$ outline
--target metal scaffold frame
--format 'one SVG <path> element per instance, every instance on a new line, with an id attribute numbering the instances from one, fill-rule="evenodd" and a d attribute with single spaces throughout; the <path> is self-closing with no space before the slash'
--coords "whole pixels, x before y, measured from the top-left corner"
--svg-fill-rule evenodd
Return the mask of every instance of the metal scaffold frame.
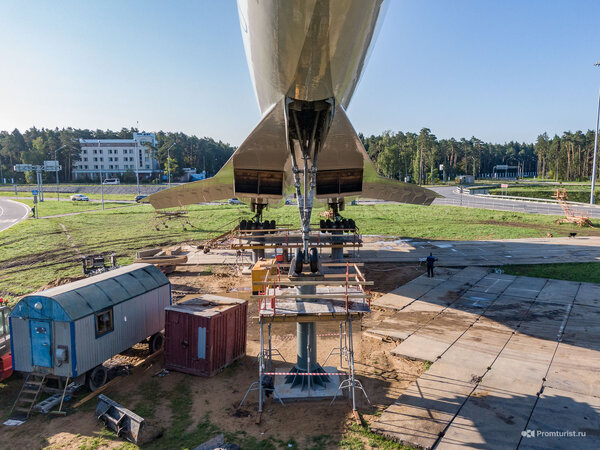
<path id="1" fill-rule="evenodd" d="M 354 360 L 353 321 L 370 310 L 369 294 L 365 290 L 365 285 L 373 284 L 365 279 L 357 264 L 343 263 L 334 263 L 328 265 L 342 271 L 336 274 L 329 274 L 319 279 L 301 281 L 282 275 L 281 266 L 277 265 L 278 269 L 276 275 L 268 271 L 263 282 L 264 291 L 255 297 L 259 299 L 259 314 L 258 318 L 260 338 L 260 349 L 258 355 L 258 380 L 250 385 L 239 406 L 243 405 L 250 392 L 258 390 L 258 421 L 262 413 L 265 397 L 270 393 L 275 393 L 274 377 L 282 376 L 291 378 L 306 377 L 309 392 L 315 377 L 339 376 L 341 381 L 329 405 L 347 388 L 355 417 L 358 421 L 358 414 L 356 404 L 356 390 L 361 390 L 370 406 L 371 404 L 366 391 L 356 376 Z M 339 356 L 340 369 L 333 372 L 326 372 L 321 368 L 317 371 L 311 370 L 310 348 L 307 348 L 306 370 L 276 371 L 272 369 L 273 355 L 279 356 L 286 363 L 279 350 L 272 347 L 272 322 L 316 322 L 323 321 L 339 321 L 339 333 L 316 334 L 317 337 L 338 336 L 338 346 L 332 348 L 323 365 L 333 356 Z M 292 287 L 314 285 L 337 286 L 337 292 L 306 294 L 294 293 Z M 313 305 L 314 310 L 301 313 L 293 313 L 284 306 L 298 303 L 305 305 Z M 324 313 L 318 312 L 319 306 L 329 305 L 329 310 Z M 265 341 L 264 323 L 267 323 L 268 333 Z M 345 361 L 348 371 L 342 371 Z M 278 401 L 283 405 L 283 400 L 277 396 Z"/>

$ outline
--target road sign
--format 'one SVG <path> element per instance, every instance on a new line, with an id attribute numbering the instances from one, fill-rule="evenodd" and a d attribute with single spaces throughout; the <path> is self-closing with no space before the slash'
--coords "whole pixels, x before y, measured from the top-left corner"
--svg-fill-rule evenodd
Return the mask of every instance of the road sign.
<path id="1" fill-rule="evenodd" d="M 45 160 L 44 162 L 44 166 L 43 166 L 45 171 L 54 171 L 59 170 L 59 162 L 56 160 Z"/>
<path id="2" fill-rule="evenodd" d="M 30 164 L 17 164 L 14 166 L 14 170 L 18 172 L 21 172 L 30 171 L 34 170 L 34 166 Z"/>
<path id="3" fill-rule="evenodd" d="M 32 194 L 33 196 L 37 196 L 38 194 L 38 190 L 32 190 Z"/>

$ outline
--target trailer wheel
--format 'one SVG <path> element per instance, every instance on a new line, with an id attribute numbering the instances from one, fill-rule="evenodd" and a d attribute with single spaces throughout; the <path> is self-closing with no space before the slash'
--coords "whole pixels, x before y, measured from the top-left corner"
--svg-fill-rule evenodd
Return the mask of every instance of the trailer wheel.
<path id="1" fill-rule="evenodd" d="M 89 390 L 92 392 L 100 388 L 106 383 L 108 375 L 107 369 L 102 365 L 98 365 L 93 369 L 89 371 L 86 375 L 86 384 Z"/>
<path id="2" fill-rule="evenodd" d="M 159 350 L 163 347 L 164 338 L 162 333 L 158 332 L 151 336 L 149 343 L 149 348 L 150 354 L 152 354 Z"/>

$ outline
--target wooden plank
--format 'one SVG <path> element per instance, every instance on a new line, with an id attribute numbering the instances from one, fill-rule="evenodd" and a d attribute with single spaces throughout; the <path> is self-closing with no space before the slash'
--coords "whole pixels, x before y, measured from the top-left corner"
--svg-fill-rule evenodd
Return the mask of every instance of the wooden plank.
<path id="1" fill-rule="evenodd" d="M 374 281 L 350 281 L 346 282 L 345 280 L 332 280 L 310 281 L 272 281 L 267 282 L 255 282 L 255 284 L 260 285 L 271 285 L 275 284 L 279 286 L 303 286 L 308 285 L 339 286 L 343 285 L 354 286 L 359 286 L 374 285 Z"/>
<path id="2" fill-rule="evenodd" d="M 107 389 L 114 384 L 117 384 L 118 381 L 122 381 L 121 377 L 117 376 L 103 386 L 91 393 L 86 396 L 73 405 L 73 408 L 76 408 L 82 405 L 98 395 Z M 141 366 L 146 363 L 150 363 L 152 361 L 157 357 L 163 353 L 163 349 L 161 349 L 156 352 L 145 359 L 135 364 L 132 368 L 132 373 L 138 371 Z"/>

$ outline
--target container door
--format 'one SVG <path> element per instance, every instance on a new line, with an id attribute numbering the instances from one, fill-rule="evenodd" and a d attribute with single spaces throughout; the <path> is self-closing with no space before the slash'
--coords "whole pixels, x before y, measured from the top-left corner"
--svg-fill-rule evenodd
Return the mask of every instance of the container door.
<path id="1" fill-rule="evenodd" d="M 48 321 L 30 320 L 31 349 L 32 353 L 32 363 L 34 366 L 47 367 L 52 367 L 52 352 L 51 329 L 51 323 Z"/>
<path id="2" fill-rule="evenodd" d="M 166 341 L 165 353 L 168 359 L 168 364 L 170 365 L 184 368 L 189 366 L 189 349 L 191 345 L 188 335 L 188 318 L 186 314 L 170 311 L 169 310 L 167 318 L 168 322 L 165 329 L 168 329 L 168 335 Z"/>

